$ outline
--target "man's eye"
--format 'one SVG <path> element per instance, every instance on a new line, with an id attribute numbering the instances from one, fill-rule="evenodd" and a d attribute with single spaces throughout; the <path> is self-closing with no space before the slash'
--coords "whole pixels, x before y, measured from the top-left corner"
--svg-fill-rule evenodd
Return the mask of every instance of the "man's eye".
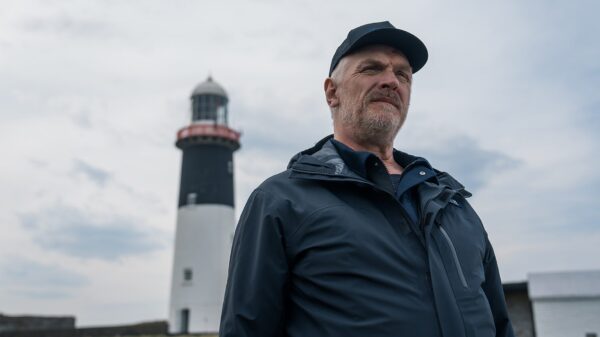
<path id="1" fill-rule="evenodd" d="M 367 66 L 362 69 L 362 72 L 369 73 L 373 73 L 379 71 L 379 67 L 375 66 Z"/>
<path id="2" fill-rule="evenodd" d="M 407 73 L 400 71 L 402 72 L 397 72 L 396 75 L 401 81 L 405 82 L 409 82 L 410 80 L 410 78 Z"/>

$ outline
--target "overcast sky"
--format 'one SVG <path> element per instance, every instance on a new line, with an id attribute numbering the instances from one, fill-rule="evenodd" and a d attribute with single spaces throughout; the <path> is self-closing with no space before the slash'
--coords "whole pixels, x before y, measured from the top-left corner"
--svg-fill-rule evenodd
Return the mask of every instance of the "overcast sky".
<path id="1" fill-rule="evenodd" d="M 130 323 L 167 317 L 181 152 L 174 147 L 176 131 L 189 122 L 189 96 L 194 87 L 210 74 L 228 91 L 231 126 L 242 131 L 242 148 L 235 154 L 237 215 L 253 188 L 268 176 L 285 169 L 289 158 L 331 132 L 331 122 L 322 89 L 334 51 L 352 27 L 369 22 L 386 20 L 419 36 L 429 48 L 429 63 L 415 76 L 409 117 L 395 144 L 398 149 L 425 157 L 437 168 L 451 173 L 475 195 L 471 199 L 490 233 L 505 281 L 524 280 L 531 271 L 600 269 L 600 60 L 600 21 L 596 20 L 600 7 L 597 1 L 339 1 L 21 1 L 0 0 L 0 313 L 9 314 L 76 315 L 79 326 Z"/>

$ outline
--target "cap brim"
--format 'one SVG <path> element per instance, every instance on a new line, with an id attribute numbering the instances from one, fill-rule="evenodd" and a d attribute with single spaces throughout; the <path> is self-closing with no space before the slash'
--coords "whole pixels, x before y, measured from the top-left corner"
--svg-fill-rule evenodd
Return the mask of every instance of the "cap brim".
<path id="1" fill-rule="evenodd" d="M 412 68 L 412 72 L 415 73 L 419 70 L 426 64 L 428 57 L 428 52 L 426 47 L 420 39 L 408 32 L 394 28 L 385 28 L 383 29 L 379 29 L 366 34 L 358 39 L 349 49 L 345 54 L 345 56 L 365 46 L 379 44 L 390 46 L 402 52 L 408 60 Z"/>

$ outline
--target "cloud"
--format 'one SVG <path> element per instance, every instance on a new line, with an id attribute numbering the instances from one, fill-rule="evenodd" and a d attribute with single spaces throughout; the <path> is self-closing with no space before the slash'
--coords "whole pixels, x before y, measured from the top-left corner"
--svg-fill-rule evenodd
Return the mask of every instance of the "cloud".
<path id="1" fill-rule="evenodd" d="M 0 263 L 0 282 L 6 290 L 7 287 L 13 295 L 16 294 L 20 297 L 50 299 L 69 297 L 75 288 L 80 288 L 90 283 L 87 277 L 71 270 L 52 264 L 46 264 L 26 258 L 17 256 L 6 256 Z"/>
<path id="2" fill-rule="evenodd" d="M 92 165 L 84 161 L 80 160 L 75 160 L 73 171 L 77 174 L 81 174 L 95 183 L 100 186 L 104 186 L 111 180 L 112 176 L 108 171 L 102 169 Z"/>
<path id="3" fill-rule="evenodd" d="M 24 257 L 12 256 L 4 259 L 0 264 L 0 279 L 2 283 L 17 284 L 25 286 L 39 286 L 62 287 L 79 287 L 88 283 L 88 280 L 82 275 L 59 266 L 41 263 Z"/>
<path id="4" fill-rule="evenodd" d="M 65 13 L 61 13 L 53 16 L 40 18 L 30 18 L 22 23 L 22 28 L 28 32 L 43 33 L 47 32 L 64 35 L 88 37 L 93 36 L 104 36 L 109 35 L 110 31 L 109 27 L 104 23 L 98 20 L 86 20 L 78 18 L 75 18 Z"/>
<path id="5" fill-rule="evenodd" d="M 42 248 L 75 257 L 86 259 L 115 260 L 125 257 L 150 253 L 161 249 L 165 246 L 162 241 L 163 235 L 149 229 L 141 229 L 138 222 L 127 217 L 115 214 L 105 217 L 97 214 L 87 213 L 79 209 L 62 206 L 56 206 L 37 212 L 33 212 L 20 215 L 21 223 L 25 229 L 31 233 L 34 242 Z"/>
<path id="6" fill-rule="evenodd" d="M 570 2 L 516 1 L 489 3 L 466 1 L 462 5 L 425 2 L 402 4 L 402 11 L 386 11 L 398 2 L 384 0 L 366 8 L 360 1 L 306 2 L 236 1 L 237 12 L 219 2 L 186 2 L 186 6 L 171 6 L 166 2 L 150 1 L 141 6 L 132 2 L 75 2 L 18 1 L 0 13 L 0 74 L 5 81 L 0 81 L 0 149 L 5 157 L 0 169 L 3 233 L 0 237 L 0 260 L 20 247 L 33 260 L 84 272 L 93 282 L 78 295 L 75 309 L 84 324 L 140 319 L 149 307 L 146 303 L 128 307 L 136 299 L 109 290 L 128 287 L 139 277 L 167 271 L 162 282 L 166 284 L 172 252 L 164 248 L 163 232 L 156 233 L 144 227 L 173 231 L 181 153 L 172 145 L 177 128 L 189 123 L 189 92 L 211 72 L 230 94 L 230 125 L 243 131 L 242 148 L 235 156 L 236 212 L 240 212 L 246 197 L 264 178 L 284 169 L 290 157 L 330 132 L 331 122 L 321 87 L 332 54 L 351 28 L 369 21 L 387 20 L 418 35 L 428 45 L 431 59 L 415 81 L 408 123 L 400 133 L 397 148 L 427 158 L 436 167 L 452 174 L 476 195 L 471 200 L 483 220 L 508 275 L 521 278 L 533 268 L 598 268 L 598 214 L 600 122 L 598 94 L 600 49 L 594 31 L 598 31 L 597 4 L 592 0 Z M 61 303 L 41 299 L 62 296 L 69 291 L 62 287 L 5 288 L 7 268 L 0 269 L 0 295 L 7 310 L 24 311 L 49 303 L 47 311 L 57 310 Z M 165 297 L 150 287 L 134 287 L 140 298 Z M 118 303 L 119 315 L 99 304 Z M 14 293 L 32 300 L 9 300 Z M 307 18 L 320 24 L 306 26 Z M 91 294 L 103 294 L 98 301 Z"/>
<path id="7" fill-rule="evenodd" d="M 476 191 L 483 187 L 490 179 L 495 174 L 500 171 L 512 170 L 518 168 L 522 163 L 517 159 L 498 151 L 487 150 L 480 147 L 478 141 L 470 137 L 463 135 L 455 135 L 454 137 L 447 140 L 443 146 L 439 146 L 435 148 L 427 148 L 419 150 L 419 155 L 425 156 L 435 168 L 448 172 L 461 182 L 469 191 Z"/>
<path id="8" fill-rule="evenodd" d="M 48 163 L 43 160 L 38 159 L 34 158 L 29 158 L 29 162 L 31 165 L 33 167 L 37 169 L 44 169 L 48 167 Z"/>
<path id="9" fill-rule="evenodd" d="M 92 119 L 90 116 L 92 112 L 88 109 L 86 108 L 79 111 L 71 116 L 71 120 L 78 126 L 85 129 L 91 129 L 93 125 L 92 123 Z"/>

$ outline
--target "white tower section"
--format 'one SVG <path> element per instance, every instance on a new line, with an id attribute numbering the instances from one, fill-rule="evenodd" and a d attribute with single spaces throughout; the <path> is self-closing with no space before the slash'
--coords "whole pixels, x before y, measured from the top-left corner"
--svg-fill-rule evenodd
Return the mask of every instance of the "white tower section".
<path id="1" fill-rule="evenodd" d="M 233 152 L 239 148 L 239 140 L 240 134 L 227 126 L 227 108 L 228 98 L 224 89 L 209 77 L 206 81 L 197 86 L 192 94 L 192 113 L 191 124 L 178 131 L 176 145 L 183 153 L 172 278 L 169 317 L 169 333 L 175 334 L 190 333 L 214 333 L 218 332 L 232 239 L 235 227 L 233 193 Z"/>

